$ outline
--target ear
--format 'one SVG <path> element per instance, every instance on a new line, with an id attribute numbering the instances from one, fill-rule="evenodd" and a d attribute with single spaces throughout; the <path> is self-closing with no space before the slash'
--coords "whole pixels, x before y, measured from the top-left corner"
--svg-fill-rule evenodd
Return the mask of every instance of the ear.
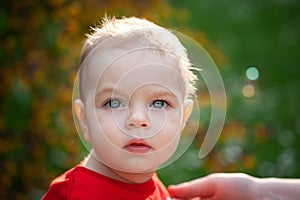
<path id="1" fill-rule="evenodd" d="M 88 129 L 87 120 L 85 112 L 85 106 L 82 100 L 80 99 L 76 99 L 74 102 L 74 107 L 76 114 L 77 117 L 80 123 L 81 129 L 83 133 L 83 135 L 86 141 L 90 141 L 90 135 Z"/>
<path id="2" fill-rule="evenodd" d="M 193 103 L 192 99 L 186 99 L 184 102 L 183 118 L 182 119 L 182 130 L 185 127 L 186 123 L 190 116 L 192 112 L 193 108 Z"/>

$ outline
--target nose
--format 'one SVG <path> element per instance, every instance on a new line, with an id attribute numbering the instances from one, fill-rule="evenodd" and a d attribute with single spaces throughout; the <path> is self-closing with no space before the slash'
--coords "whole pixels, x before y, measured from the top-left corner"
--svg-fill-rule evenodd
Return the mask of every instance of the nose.
<path id="1" fill-rule="evenodd" d="M 141 106 L 137 106 L 133 108 L 132 107 L 129 111 L 129 114 L 128 119 L 126 124 L 128 129 L 137 128 L 142 128 L 146 129 L 149 128 L 151 120 L 150 118 L 148 109 Z"/>

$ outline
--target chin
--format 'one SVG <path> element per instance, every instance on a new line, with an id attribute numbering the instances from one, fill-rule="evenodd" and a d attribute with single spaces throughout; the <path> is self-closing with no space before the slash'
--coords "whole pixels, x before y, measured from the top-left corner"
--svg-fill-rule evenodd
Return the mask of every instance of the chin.
<path id="1" fill-rule="evenodd" d="M 125 159 L 127 160 L 119 164 L 118 168 L 118 170 L 123 171 L 129 173 L 147 173 L 152 172 L 156 170 L 160 163 L 156 159 L 156 161 L 152 159 L 133 157 L 134 158 Z"/>
<path id="2" fill-rule="evenodd" d="M 158 165 L 153 163 L 148 163 L 144 162 L 146 163 L 138 163 L 134 166 L 133 167 L 131 171 L 131 172 L 136 173 L 146 173 L 153 172 L 157 169 Z"/>

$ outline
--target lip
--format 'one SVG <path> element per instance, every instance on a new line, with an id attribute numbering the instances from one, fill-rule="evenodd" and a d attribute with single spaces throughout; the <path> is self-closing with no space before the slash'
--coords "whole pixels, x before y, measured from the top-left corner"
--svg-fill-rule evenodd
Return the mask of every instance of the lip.
<path id="1" fill-rule="evenodd" d="M 150 151 L 151 151 L 152 147 L 148 144 L 142 139 L 133 139 L 129 141 L 124 147 L 125 150 L 132 153 L 136 153 L 140 154 L 147 153 Z"/>

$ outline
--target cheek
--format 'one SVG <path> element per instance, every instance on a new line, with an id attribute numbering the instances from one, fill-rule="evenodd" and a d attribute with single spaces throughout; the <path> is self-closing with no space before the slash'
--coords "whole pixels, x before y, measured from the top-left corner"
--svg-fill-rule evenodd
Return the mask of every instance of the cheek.
<path id="1" fill-rule="evenodd" d="M 161 110 L 157 111 L 150 111 L 151 124 L 151 128 L 154 129 L 160 130 L 165 129 L 176 129 L 180 128 L 181 114 L 182 113 L 178 110 Z"/>
<path id="2" fill-rule="evenodd" d="M 173 155 L 177 148 L 180 140 L 180 118 L 173 118 L 171 117 L 165 124 L 165 125 L 157 136 L 153 142 L 155 145 L 155 158 L 160 164 L 166 161 Z"/>
<path id="3" fill-rule="evenodd" d="M 115 124 L 112 116 L 111 113 L 104 113 L 101 112 L 97 113 L 97 122 L 98 126 L 102 131 L 105 135 L 109 129 L 109 127 L 114 128 Z"/>
<path id="4" fill-rule="evenodd" d="M 166 114 L 166 119 L 158 135 L 157 140 L 158 148 L 164 148 L 165 146 L 172 145 L 177 145 L 180 138 L 181 122 L 180 112 L 170 112 Z"/>
<path id="5" fill-rule="evenodd" d="M 92 125 L 93 129 L 91 130 L 91 134 L 92 138 L 98 142 L 104 143 L 102 141 L 111 143 L 119 147 L 122 143 L 122 133 L 119 126 L 116 121 L 116 120 L 111 112 L 102 112 L 98 111 L 100 112 L 96 112 L 97 117 L 93 124 Z"/>
<path id="6" fill-rule="evenodd" d="M 169 119 L 165 122 L 167 122 L 165 128 L 169 130 L 169 132 L 172 132 L 173 134 L 178 133 L 179 135 L 181 128 L 181 120 L 182 116 L 180 111 L 178 110 L 174 110 L 173 112 L 169 112 L 167 115 L 167 119 Z"/>

